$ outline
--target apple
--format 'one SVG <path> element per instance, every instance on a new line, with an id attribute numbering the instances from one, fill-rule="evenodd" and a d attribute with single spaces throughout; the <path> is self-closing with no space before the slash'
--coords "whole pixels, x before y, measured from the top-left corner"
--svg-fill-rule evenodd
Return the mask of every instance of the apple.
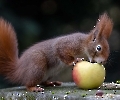
<path id="1" fill-rule="evenodd" d="M 72 72 L 73 78 L 74 81 L 77 86 L 82 89 L 90 89 L 99 88 L 97 87 L 101 86 L 105 79 L 105 72 L 106 74 L 104 66 L 100 64 L 96 63 L 92 63 L 85 61 L 80 61 L 82 62 L 78 62 L 74 67 Z"/>

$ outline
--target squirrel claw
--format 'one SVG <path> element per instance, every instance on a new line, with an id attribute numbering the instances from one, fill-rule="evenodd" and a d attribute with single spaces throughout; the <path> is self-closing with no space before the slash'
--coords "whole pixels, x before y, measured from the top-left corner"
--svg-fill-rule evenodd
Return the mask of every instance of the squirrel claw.
<path id="1" fill-rule="evenodd" d="M 75 64 L 77 63 L 73 62 L 73 66 L 77 65 Z"/>

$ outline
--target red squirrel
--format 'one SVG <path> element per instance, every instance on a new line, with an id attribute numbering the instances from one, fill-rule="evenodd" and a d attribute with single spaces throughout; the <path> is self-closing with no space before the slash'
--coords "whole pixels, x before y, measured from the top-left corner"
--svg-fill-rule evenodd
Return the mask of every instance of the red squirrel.
<path id="1" fill-rule="evenodd" d="M 95 62 L 104 64 L 106 62 L 109 55 L 109 48 L 108 39 L 111 33 L 113 27 L 113 23 L 106 13 L 103 13 L 99 18 L 97 22 L 95 27 L 88 34 L 80 33 L 74 33 L 69 35 L 57 37 L 52 39 L 46 40 L 33 45 L 24 52 L 22 54 L 19 59 L 18 54 L 18 46 L 16 34 L 11 24 L 6 21 L 2 18 L 0 18 L 0 74 L 5 76 L 10 82 L 15 83 L 21 84 L 26 86 L 27 90 L 32 91 L 40 91 L 44 90 L 40 87 L 37 87 L 37 84 L 50 85 L 58 85 L 62 84 L 58 82 L 50 82 L 48 81 L 58 73 L 64 68 L 67 66 L 71 66 L 76 60 L 78 58 L 85 58 L 87 57 L 90 62 Z"/>

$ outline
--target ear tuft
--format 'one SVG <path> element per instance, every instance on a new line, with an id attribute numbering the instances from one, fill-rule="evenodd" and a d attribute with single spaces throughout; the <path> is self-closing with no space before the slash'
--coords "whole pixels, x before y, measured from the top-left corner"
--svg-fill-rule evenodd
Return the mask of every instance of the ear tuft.
<path id="1" fill-rule="evenodd" d="M 106 38 L 107 40 L 111 34 L 111 33 L 113 26 L 113 22 L 112 21 L 107 14 L 108 13 L 103 13 L 99 18 L 95 28 L 95 30 L 99 30 L 98 37 L 102 36 Z"/>

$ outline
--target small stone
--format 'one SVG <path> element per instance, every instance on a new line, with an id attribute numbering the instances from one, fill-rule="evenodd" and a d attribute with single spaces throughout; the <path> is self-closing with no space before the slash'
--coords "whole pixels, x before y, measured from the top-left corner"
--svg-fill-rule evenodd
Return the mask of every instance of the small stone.
<path id="1" fill-rule="evenodd" d="M 96 92 L 96 96 L 102 96 L 104 94 L 103 91 L 99 90 Z"/>

